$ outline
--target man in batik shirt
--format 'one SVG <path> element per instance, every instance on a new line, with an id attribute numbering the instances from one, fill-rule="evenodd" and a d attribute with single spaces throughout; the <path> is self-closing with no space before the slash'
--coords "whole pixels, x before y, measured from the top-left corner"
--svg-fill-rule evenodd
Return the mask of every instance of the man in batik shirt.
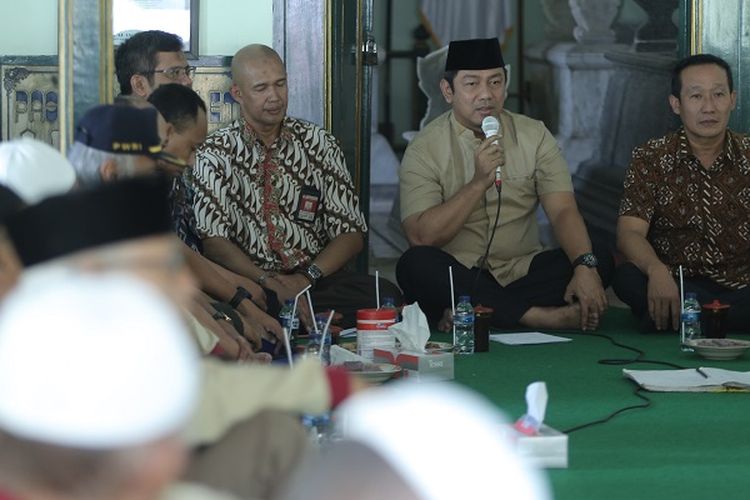
<path id="1" fill-rule="evenodd" d="M 696 292 L 702 304 L 717 299 L 732 306 L 728 318 L 728 328 L 746 330 L 750 325 L 750 186 L 750 139 L 727 129 L 730 114 L 737 103 L 731 71 L 726 61 L 714 56 L 700 54 L 678 61 L 672 73 L 672 88 L 669 101 L 674 113 L 680 116 L 683 128 L 636 148 L 626 177 L 617 228 L 618 247 L 628 261 L 617 269 L 613 284 L 616 294 L 631 307 L 645 329 L 678 329 L 680 321 L 680 292 L 676 279 L 680 265 L 683 269 L 685 292 Z"/>
<path id="2" fill-rule="evenodd" d="M 334 309 L 344 315 L 342 326 L 352 326 L 357 308 L 375 307 L 374 284 L 372 276 L 354 274 L 343 269 L 348 262 L 362 250 L 367 227 L 342 153 L 334 137 L 314 124 L 286 116 L 288 98 L 286 69 L 278 54 L 266 45 L 249 45 L 237 52 L 232 61 L 233 84 L 230 92 L 241 108 L 241 118 L 211 135 L 198 151 L 195 173 L 196 196 L 194 205 L 199 232 L 203 238 L 205 255 L 231 270 L 251 278 L 276 293 L 280 301 L 291 298 L 309 284 L 316 309 Z M 400 304 L 400 294 L 395 286 L 384 280 L 380 283 L 381 295 L 392 295 Z"/>

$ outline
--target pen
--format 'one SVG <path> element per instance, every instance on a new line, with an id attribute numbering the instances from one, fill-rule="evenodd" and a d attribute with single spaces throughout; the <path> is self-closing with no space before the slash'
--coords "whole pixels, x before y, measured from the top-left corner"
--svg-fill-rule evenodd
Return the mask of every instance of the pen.
<path id="1" fill-rule="evenodd" d="M 705 378 L 708 378 L 708 375 L 699 367 L 700 368 L 696 368 L 696 370 L 699 374 Z"/>

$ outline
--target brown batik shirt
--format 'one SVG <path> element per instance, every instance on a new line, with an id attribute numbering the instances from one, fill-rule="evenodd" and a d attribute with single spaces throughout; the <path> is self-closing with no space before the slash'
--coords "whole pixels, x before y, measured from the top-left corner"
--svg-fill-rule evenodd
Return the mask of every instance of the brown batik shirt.
<path id="1" fill-rule="evenodd" d="M 267 270 L 288 271 L 307 265 L 337 236 L 350 232 L 366 232 L 367 228 L 342 152 L 333 136 L 313 123 L 287 117 L 282 124 L 280 137 L 268 148 L 253 129 L 240 119 L 212 134 L 200 148 L 197 154 L 194 177 L 194 208 L 198 231 L 202 238 L 221 237 L 233 242 L 260 267 Z"/>
<path id="2" fill-rule="evenodd" d="M 675 273 L 680 264 L 685 276 L 706 277 L 731 289 L 740 289 L 750 284 L 750 138 L 728 131 L 722 152 L 709 168 L 704 168 L 691 151 L 685 132 L 681 129 L 635 149 L 626 177 L 619 215 L 638 217 L 650 223 L 647 237 L 661 260 Z"/>

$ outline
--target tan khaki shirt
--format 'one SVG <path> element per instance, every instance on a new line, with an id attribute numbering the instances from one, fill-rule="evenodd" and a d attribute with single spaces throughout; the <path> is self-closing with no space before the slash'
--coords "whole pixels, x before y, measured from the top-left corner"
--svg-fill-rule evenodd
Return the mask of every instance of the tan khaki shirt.
<path id="1" fill-rule="evenodd" d="M 541 195 L 554 192 L 573 192 L 572 183 L 568 168 L 555 139 L 542 122 L 503 110 L 500 118 L 503 134 L 501 141 L 505 154 L 505 165 L 502 172 L 503 186 L 499 225 L 488 258 L 489 269 L 498 282 L 504 286 L 526 275 L 532 258 L 544 249 L 541 243 L 535 214 Z M 472 131 L 462 126 L 454 117 L 451 110 L 436 119 L 417 135 L 407 149 L 400 170 L 401 220 L 446 202 L 473 178 L 474 171 L 474 152 L 481 142 Z M 460 231 L 442 249 L 470 268 L 476 266 L 483 255 L 492 230 L 498 199 L 494 186 L 488 189 L 484 198 L 474 208 Z"/>
<path id="2" fill-rule="evenodd" d="M 223 436 L 237 423 L 250 418 L 264 410 L 276 410 L 303 413 L 319 414 L 330 409 L 332 395 L 326 370 L 316 359 L 304 359 L 297 362 L 291 370 L 284 366 L 251 364 L 243 365 L 223 362 L 216 359 L 205 358 L 201 360 L 203 376 L 202 388 L 198 405 L 184 433 L 184 438 L 189 445 L 194 446 L 215 442 Z"/>

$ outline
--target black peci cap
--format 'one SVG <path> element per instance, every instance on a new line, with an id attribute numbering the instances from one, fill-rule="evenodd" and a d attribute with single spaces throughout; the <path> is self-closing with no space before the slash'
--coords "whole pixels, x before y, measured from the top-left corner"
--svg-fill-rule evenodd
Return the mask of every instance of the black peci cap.
<path id="1" fill-rule="evenodd" d="M 160 176 L 147 176 L 118 181 L 92 189 L 48 198 L 7 218 L 6 223 L 7 232 L 24 266 L 30 266 L 83 250 L 121 241 L 168 233 L 172 230 L 168 196 L 170 187 L 168 180 Z"/>
<path id="2" fill-rule="evenodd" d="M 445 71 L 476 70 L 500 68 L 505 66 L 501 52 L 499 40 L 495 38 L 487 39 L 474 39 L 454 41 L 450 42 L 446 62 Z"/>

